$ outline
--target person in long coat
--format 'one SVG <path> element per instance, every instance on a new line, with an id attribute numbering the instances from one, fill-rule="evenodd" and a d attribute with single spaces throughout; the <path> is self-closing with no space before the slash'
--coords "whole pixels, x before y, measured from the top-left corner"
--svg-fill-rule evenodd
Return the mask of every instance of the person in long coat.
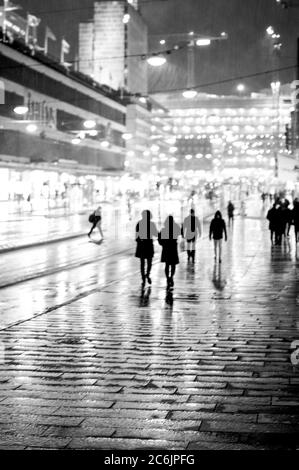
<path id="1" fill-rule="evenodd" d="M 228 221 L 228 225 L 230 226 L 232 222 L 233 225 L 234 219 L 234 212 L 235 208 L 232 202 L 230 200 L 227 207 Z"/>
<path id="2" fill-rule="evenodd" d="M 173 280 L 176 269 L 176 265 L 179 264 L 179 260 L 178 251 L 177 241 L 181 233 L 180 226 L 174 221 L 173 216 L 168 216 L 165 221 L 162 229 L 158 236 L 158 240 L 162 247 L 161 262 L 165 264 L 165 273 L 167 281 L 167 286 L 171 288 L 174 284 L 174 280 Z"/>
<path id="3" fill-rule="evenodd" d="M 275 202 L 272 207 L 272 208 L 268 210 L 267 217 L 267 218 L 269 222 L 269 228 L 270 232 L 271 244 L 274 245 L 274 240 L 276 244 L 276 235 L 278 223 L 278 212 L 277 212 L 279 205 Z"/>
<path id="4" fill-rule="evenodd" d="M 136 249 L 135 256 L 140 259 L 140 268 L 142 280 L 143 286 L 147 280 L 150 285 L 152 282 L 150 276 L 152 266 L 152 262 L 154 255 L 154 247 L 153 238 L 158 236 L 158 231 L 155 223 L 151 221 L 152 215 L 149 210 L 144 210 L 142 213 L 142 219 L 137 223 L 135 233 L 135 237 L 137 244 Z M 145 270 L 145 263 L 147 262 L 146 273 Z"/>
<path id="5" fill-rule="evenodd" d="M 227 236 L 226 225 L 224 220 L 220 211 L 218 210 L 215 214 L 214 219 L 211 221 L 209 233 L 209 239 L 211 240 L 213 236 L 214 241 L 214 245 L 215 261 L 217 258 L 217 251 L 218 253 L 219 259 L 219 263 L 221 263 L 222 259 L 221 260 L 222 250 L 222 244 L 223 234 L 225 237 L 225 241 L 227 241 Z"/>

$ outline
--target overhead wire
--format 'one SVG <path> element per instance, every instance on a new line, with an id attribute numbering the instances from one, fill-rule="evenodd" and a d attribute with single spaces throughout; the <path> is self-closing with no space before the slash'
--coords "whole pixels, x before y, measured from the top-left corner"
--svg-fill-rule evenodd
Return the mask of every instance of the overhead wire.
<path id="1" fill-rule="evenodd" d="M 199 84 L 192 87 L 194 89 L 198 90 L 204 88 L 230 83 L 241 80 L 253 78 L 276 72 L 280 72 L 290 70 L 296 70 L 298 65 L 292 65 L 290 66 L 283 67 L 276 69 L 272 69 L 254 73 L 240 76 L 237 76 L 221 80 Z M 141 97 L 150 98 L 150 96 L 154 96 L 157 94 L 178 93 L 184 91 L 187 87 L 177 87 L 179 88 L 166 89 L 160 90 L 150 91 L 146 94 L 142 92 L 136 92 L 132 93 L 126 92 L 123 93 L 123 98 L 136 98 Z M 48 100 L 44 100 L 44 104 L 57 104 L 58 99 L 52 101 Z M 86 98 L 77 98 L 75 103 L 72 104 L 76 107 L 76 103 L 91 98 L 87 96 Z"/>

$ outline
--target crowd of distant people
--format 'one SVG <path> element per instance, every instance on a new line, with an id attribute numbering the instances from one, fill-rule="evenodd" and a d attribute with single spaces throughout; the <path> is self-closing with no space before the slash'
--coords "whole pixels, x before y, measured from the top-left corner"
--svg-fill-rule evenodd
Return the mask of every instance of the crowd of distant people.
<path id="1" fill-rule="evenodd" d="M 167 217 L 160 232 L 152 220 L 152 213 L 148 210 L 144 210 L 141 218 L 138 222 L 135 229 L 136 250 L 135 256 L 140 259 L 140 270 L 143 287 L 146 282 L 152 283 L 151 276 L 152 263 L 154 255 L 154 239 L 156 238 L 162 247 L 161 262 L 165 264 L 165 274 L 168 288 L 172 288 L 174 284 L 174 277 L 179 260 L 178 250 L 181 246 L 181 251 L 186 251 L 188 262 L 195 263 L 195 255 L 196 241 L 202 236 L 201 220 L 195 215 L 195 211 L 192 207 L 189 214 L 181 224 L 176 223 L 172 214 Z M 272 245 L 281 245 L 283 238 L 289 238 L 291 226 L 294 225 L 296 243 L 299 243 L 299 198 L 294 198 L 292 210 L 289 200 L 277 196 L 267 214 Z M 221 212 L 217 210 L 210 224 L 209 231 L 209 239 L 214 241 L 214 260 L 222 263 L 222 240 L 227 241 L 227 233 L 226 224 Z M 88 234 L 90 238 L 93 230 L 97 227 L 103 240 L 102 223 L 102 210 L 99 206 L 89 219 L 92 226 Z M 228 226 L 233 225 L 235 207 L 230 200 L 227 206 Z M 181 237 L 181 245 L 177 246 L 179 237 Z M 264 203 L 264 196 L 269 197 L 263 193 L 261 197 Z"/>
<path id="2" fill-rule="evenodd" d="M 299 199 L 295 198 L 293 202 L 293 209 L 290 209 L 290 203 L 288 199 L 281 199 L 277 197 L 274 202 L 272 207 L 268 210 L 267 214 L 267 218 L 269 222 L 269 226 L 271 241 L 271 245 L 281 245 L 283 240 L 289 239 L 291 226 L 294 225 L 295 238 L 295 242 L 298 243 L 299 241 Z"/>

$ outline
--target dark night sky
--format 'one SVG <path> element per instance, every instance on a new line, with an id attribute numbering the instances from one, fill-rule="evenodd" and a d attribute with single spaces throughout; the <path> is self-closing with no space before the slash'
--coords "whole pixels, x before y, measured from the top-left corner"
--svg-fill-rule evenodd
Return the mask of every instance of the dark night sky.
<path id="1" fill-rule="evenodd" d="M 296 44 L 299 33 L 299 8 L 285 10 L 278 6 L 274 0 L 141 0 L 141 13 L 148 25 L 150 34 L 162 34 L 195 31 L 199 33 L 213 36 L 225 31 L 230 36 L 227 41 L 214 42 L 209 48 L 201 49 L 196 52 L 195 85 L 202 85 L 265 71 L 295 65 L 296 61 Z M 27 11 L 40 17 L 50 26 L 58 37 L 63 36 L 73 45 L 73 54 L 76 50 L 78 39 L 78 22 L 92 17 L 93 0 L 24 0 L 14 1 L 23 7 L 23 15 Z M 159 71 L 150 77 L 151 89 L 160 91 L 185 87 L 186 83 L 186 70 L 187 56 L 186 51 L 182 50 L 169 56 L 169 64 L 164 67 L 163 73 Z M 234 93 L 236 83 L 241 81 L 247 85 L 249 91 L 255 91 L 268 86 L 272 80 L 279 78 L 282 83 L 295 79 L 295 70 L 282 72 L 277 76 L 269 74 L 250 79 L 245 79 L 202 88 L 202 91 L 221 93 Z M 276 32 L 281 35 L 282 48 L 279 57 L 276 61 L 265 32 L 268 25 L 273 25 Z M 157 48 L 151 39 L 152 50 L 159 50 L 161 46 Z M 40 28 L 42 34 L 43 29 L 42 24 Z M 299 4 L 299 0 L 293 0 Z"/>

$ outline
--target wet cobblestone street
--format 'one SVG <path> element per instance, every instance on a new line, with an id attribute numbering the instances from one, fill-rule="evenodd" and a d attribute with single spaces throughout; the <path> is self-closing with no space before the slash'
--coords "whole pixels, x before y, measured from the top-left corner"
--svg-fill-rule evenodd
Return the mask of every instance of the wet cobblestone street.
<path id="1" fill-rule="evenodd" d="M 152 274 L 153 285 L 141 290 L 138 262 L 131 254 L 119 255 L 113 263 L 113 276 L 109 271 L 109 259 L 98 263 L 98 271 L 106 270 L 104 281 L 90 294 L 43 313 L 42 305 L 34 317 L 3 325 L 0 334 L 4 355 L 0 365 L 0 449 L 178 449 L 182 450 L 219 449 L 293 449 L 299 448 L 299 367 L 291 363 L 292 343 L 299 339 L 298 294 L 299 273 L 293 237 L 281 247 L 271 248 L 265 220 L 248 216 L 245 220 L 239 217 L 229 231 L 229 240 L 225 246 L 222 265 L 214 264 L 212 243 L 205 239 L 200 241 L 195 265 L 187 264 L 185 253 L 181 253 L 173 294 L 167 293 L 163 269 L 157 251 Z M 84 267 L 81 284 L 88 283 L 88 267 Z M 26 286 L 25 282 L 16 289 L 20 298 Z"/>

